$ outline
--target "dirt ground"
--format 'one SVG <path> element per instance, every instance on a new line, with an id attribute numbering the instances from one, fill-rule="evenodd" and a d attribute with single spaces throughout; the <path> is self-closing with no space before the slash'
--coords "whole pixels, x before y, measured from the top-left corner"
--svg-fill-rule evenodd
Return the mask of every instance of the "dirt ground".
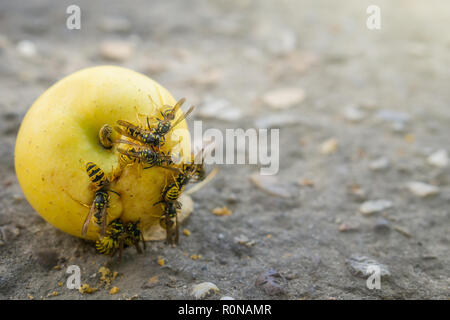
<path id="1" fill-rule="evenodd" d="M 446 32 L 450 18 L 450 3 L 446 1 L 175 1 L 76 1 L 81 9 L 81 30 L 67 30 L 66 24 L 68 1 L 1 1 L 0 6 L 0 153 L 0 299 L 110 299 L 193 299 L 192 286 L 205 281 L 214 283 L 221 291 L 206 298 L 215 300 L 227 295 L 236 299 L 448 299 L 450 278 L 449 234 L 450 170 L 443 160 L 433 166 L 427 158 L 438 150 L 449 150 L 450 102 L 450 33 Z M 63 233 L 47 223 L 30 207 L 23 195 L 14 173 L 14 143 L 20 122 L 32 102 L 54 82 L 79 69 L 102 64 L 122 65 L 148 75 L 170 90 L 176 98 L 184 97 L 198 108 L 193 118 L 204 120 L 203 128 L 244 128 L 263 127 L 280 128 L 280 170 L 277 182 L 269 181 L 268 187 L 286 191 L 287 197 L 267 194 L 248 179 L 259 170 L 255 165 L 224 165 L 215 179 L 206 187 L 193 195 L 195 210 L 182 227 L 191 231 L 190 236 L 182 235 L 179 247 L 173 248 L 162 242 L 148 243 L 146 253 L 138 256 L 132 248 L 126 251 L 120 264 L 114 263 L 109 267 L 120 274 L 112 283 L 121 291 L 113 296 L 106 287 L 90 295 L 66 288 L 68 265 L 80 265 L 82 282 L 97 287 L 100 275 L 98 271 L 109 259 L 96 253 L 91 243 Z M 370 290 L 350 258 L 356 255 L 368 257 L 388 269 L 391 276 L 382 277 L 380 290 Z M 371 3 L 381 7 L 381 30 L 368 30 L 366 9 Z M 412 180 L 434 185 L 432 196 L 420 197 L 406 187 Z M 361 214 L 362 202 L 386 199 L 391 205 L 371 214 Z M 263 285 L 257 279 L 271 270 L 282 276 Z M 233 211 L 230 216 L 215 216 L 211 210 L 225 206 Z M 229 111 L 213 112 L 218 105 Z M 158 265 L 159 257 L 165 260 L 165 266 Z M 195 261 L 190 255 L 202 255 Z"/>

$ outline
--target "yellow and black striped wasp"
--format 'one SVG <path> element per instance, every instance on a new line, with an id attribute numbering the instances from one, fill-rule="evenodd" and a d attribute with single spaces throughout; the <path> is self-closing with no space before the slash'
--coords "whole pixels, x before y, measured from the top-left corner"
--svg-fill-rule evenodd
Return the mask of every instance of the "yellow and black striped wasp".
<path id="1" fill-rule="evenodd" d="M 187 118 L 194 108 L 193 106 L 182 116 L 181 116 L 173 123 L 171 122 L 175 119 L 175 115 L 186 99 L 182 98 L 176 103 L 174 107 L 162 112 L 161 110 L 162 119 L 157 119 L 158 123 L 155 129 L 151 127 L 148 115 L 146 118 L 147 124 L 147 128 L 143 128 L 142 126 L 133 124 L 124 120 L 118 120 L 117 123 L 120 126 L 115 126 L 115 130 L 122 135 L 135 140 L 147 146 L 158 148 L 165 144 L 165 135 L 173 128 L 179 124 L 183 120 Z"/>
<path id="2" fill-rule="evenodd" d="M 98 252 L 102 254 L 114 256 L 118 250 L 119 252 L 119 261 L 121 260 L 123 249 L 134 245 L 136 249 L 139 254 L 143 252 L 139 244 L 141 240 L 145 251 L 145 242 L 143 238 L 143 235 L 139 227 L 139 221 L 135 222 L 131 222 L 124 224 L 120 218 L 118 218 L 110 222 L 106 230 L 106 235 L 102 238 L 96 241 L 95 247 Z"/>
<path id="3" fill-rule="evenodd" d="M 177 169 L 179 173 L 173 178 L 173 182 L 167 183 L 162 192 L 162 199 L 153 205 L 161 204 L 163 208 L 163 213 L 160 222 L 161 226 L 166 229 L 167 235 L 167 242 L 170 244 L 177 244 L 179 231 L 178 228 L 177 209 L 181 209 L 181 204 L 178 200 L 185 187 L 194 176 L 195 176 L 198 169 L 197 165 L 193 164 L 183 164 L 181 169 Z"/>
<path id="4" fill-rule="evenodd" d="M 100 228 L 100 236 L 104 237 L 106 228 L 107 212 L 107 208 L 109 207 L 110 197 L 109 192 L 112 192 L 120 196 L 120 194 L 114 191 L 109 189 L 110 182 L 104 171 L 93 162 L 87 162 L 85 165 L 87 173 L 91 182 L 90 189 L 95 192 L 93 203 L 90 206 L 79 201 L 70 196 L 74 200 L 78 202 L 89 209 L 89 213 L 86 217 L 81 230 L 82 236 L 86 235 L 91 221 L 94 217 L 95 222 Z"/>
<path id="5" fill-rule="evenodd" d="M 158 122 L 157 126 L 154 130 L 155 134 L 163 138 L 169 131 L 177 125 L 184 119 L 186 119 L 189 115 L 195 109 L 192 105 L 187 112 L 174 123 L 172 122 L 175 118 L 177 112 L 185 101 L 185 98 L 181 98 L 173 107 L 167 105 L 163 106 L 166 107 L 166 110 L 160 112 L 162 118 L 156 119 Z M 150 127 L 147 117 L 147 125 Z"/>
<path id="6" fill-rule="evenodd" d="M 131 146 L 125 149 L 121 148 L 117 149 L 120 154 L 119 159 L 119 163 L 121 166 L 136 163 L 141 163 L 148 166 L 143 169 L 148 169 L 157 166 L 164 167 L 170 169 L 174 169 L 166 166 L 173 164 L 172 156 L 164 154 L 164 152 L 155 150 L 135 143 L 127 140 L 118 139 L 114 142 Z"/>
<path id="7" fill-rule="evenodd" d="M 177 210 L 181 208 L 181 203 L 177 201 L 177 202 L 162 202 L 163 210 L 163 214 L 160 220 L 160 226 L 166 230 L 166 239 L 167 243 L 172 245 L 178 243 L 179 237 L 178 217 Z"/>

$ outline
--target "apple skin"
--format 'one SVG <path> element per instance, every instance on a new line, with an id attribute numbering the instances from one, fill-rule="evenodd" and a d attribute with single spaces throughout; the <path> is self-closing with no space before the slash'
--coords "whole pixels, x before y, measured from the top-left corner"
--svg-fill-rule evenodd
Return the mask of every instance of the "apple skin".
<path id="1" fill-rule="evenodd" d="M 90 209 L 79 203 L 91 205 L 95 194 L 90 188 L 91 184 L 85 169 L 85 163 L 91 161 L 97 164 L 109 177 L 118 164 L 118 153 L 115 147 L 111 149 L 105 149 L 99 144 L 98 131 L 105 124 L 115 127 L 117 120 L 124 120 L 137 124 L 137 113 L 158 117 L 161 105 L 174 105 L 176 101 L 167 90 L 148 77 L 128 69 L 112 66 L 99 66 L 78 71 L 59 81 L 43 93 L 34 103 L 25 116 L 18 133 L 15 150 L 15 167 L 18 180 L 27 199 L 33 208 L 48 222 L 62 231 L 81 238 L 96 240 L 99 236 L 99 229 L 92 221 L 85 237 L 81 236 L 81 228 Z M 110 184 L 110 189 L 119 193 L 120 197 L 110 192 L 110 206 L 107 212 L 108 222 L 119 217 L 125 222 L 140 220 L 144 232 L 159 222 L 162 212 L 161 206 L 153 204 L 161 199 L 161 193 L 168 179 L 172 179 L 174 173 L 159 166 L 140 171 L 137 164 L 125 168 L 119 179 Z M 166 136 L 166 144 L 160 149 L 167 153 L 181 140 L 180 145 L 183 151 L 181 155 L 182 161 L 190 161 L 190 136 L 186 121 L 182 121 L 177 127 L 176 133 L 171 131 Z M 145 125 L 145 117 L 140 117 L 141 124 Z M 151 103 L 148 94 L 151 96 L 156 106 Z M 180 109 L 176 117 L 184 115 Z"/>

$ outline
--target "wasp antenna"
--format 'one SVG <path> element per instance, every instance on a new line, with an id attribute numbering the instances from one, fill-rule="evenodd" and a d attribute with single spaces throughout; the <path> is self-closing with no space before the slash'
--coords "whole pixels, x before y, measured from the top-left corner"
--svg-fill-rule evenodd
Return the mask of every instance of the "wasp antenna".
<path id="1" fill-rule="evenodd" d="M 120 197 L 120 193 L 119 193 L 115 191 L 110 189 L 111 190 L 107 190 L 114 193 Z"/>

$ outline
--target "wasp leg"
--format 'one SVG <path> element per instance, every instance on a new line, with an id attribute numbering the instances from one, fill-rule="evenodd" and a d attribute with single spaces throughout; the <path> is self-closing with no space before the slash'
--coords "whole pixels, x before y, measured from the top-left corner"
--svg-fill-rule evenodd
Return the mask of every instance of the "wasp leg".
<path id="1" fill-rule="evenodd" d="M 141 235 L 141 240 L 143 244 L 143 250 L 145 251 L 146 250 L 146 246 L 144 237 L 142 231 L 141 233 L 140 237 Z"/>
<path id="2" fill-rule="evenodd" d="M 139 247 L 139 242 L 138 242 L 134 244 L 136 245 L 135 246 L 138 254 L 142 254 L 143 252 L 140 246 Z"/>
<path id="3" fill-rule="evenodd" d="M 178 214 L 176 214 L 175 217 L 175 239 L 174 244 L 175 246 L 178 245 L 179 239 L 179 233 L 178 218 Z"/>

